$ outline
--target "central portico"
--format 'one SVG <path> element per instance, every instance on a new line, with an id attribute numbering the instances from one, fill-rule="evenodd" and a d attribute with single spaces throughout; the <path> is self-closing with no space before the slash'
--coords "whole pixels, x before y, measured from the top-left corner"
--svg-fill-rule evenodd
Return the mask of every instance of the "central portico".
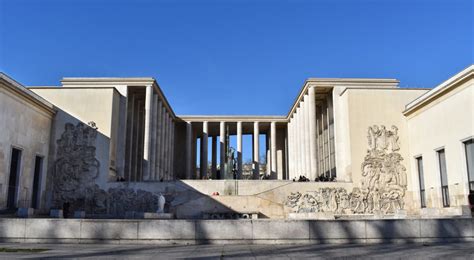
<path id="1" fill-rule="evenodd" d="M 243 151 L 243 135 L 252 135 L 252 174 L 251 179 L 259 179 L 263 177 L 271 179 L 285 179 L 287 171 L 285 162 L 286 150 L 286 117 L 280 116 L 179 116 L 181 122 L 177 122 L 178 130 L 185 132 L 185 145 L 186 149 L 185 158 L 186 163 L 184 169 L 177 164 L 177 172 L 186 172 L 185 179 L 242 179 Z M 225 166 L 230 156 L 226 154 L 229 147 L 229 136 L 236 136 L 235 158 L 236 162 L 235 176 L 221 173 L 227 172 L 221 170 L 231 166 Z M 260 156 L 259 152 L 262 145 L 265 145 L 267 157 L 267 173 L 260 172 Z M 208 144 L 210 138 L 211 140 L 210 177 L 207 170 L 209 168 L 208 161 Z M 200 154 L 199 173 L 196 169 L 196 158 L 198 152 Z M 260 140 L 259 135 L 266 135 L 266 144 L 260 144 Z M 197 147 L 197 139 L 199 139 L 200 147 Z"/>

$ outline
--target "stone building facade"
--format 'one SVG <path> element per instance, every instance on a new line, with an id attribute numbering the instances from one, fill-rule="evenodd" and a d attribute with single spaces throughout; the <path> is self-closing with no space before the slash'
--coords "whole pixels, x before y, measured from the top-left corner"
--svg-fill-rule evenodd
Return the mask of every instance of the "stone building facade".
<path id="1" fill-rule="evenodd" d="M 23 87 L 6 76 L 2 75 L 0 113 L 2 127 L 0 163 L 0 195 L 0 208 L 32 207 L 32 200 L 40 201 L 33 205 L 40 210 L 63 207 L 66 202 L 75 210 L 85 210 L 87 214 L 125 217 L 126 211 L 155 212 L 160 194 L 166 197 L 166 210 L 181 218 L 198 218 L 210 212 L 258 212 L 260 217 L 285 218 L 327 213 L 342 217 L 361 216 L 382 217 L 439 216 L 470 215 L 468 196 L 474 189 L 473 147 L 474 129 L 474 66 L 470 66 L 433 89 L 400 88 L 395 79 L 307 79 L 286 116 L 260 116 L 176 115 L 154 78 L 64 78 L 60 87 Z M 26 163 L 19 166 L 18 174 L 12 174 L 13 152 L 16 147 L 38 147 L 42 159 L 40 188 L 33 188 L 35 170 L 30 166 L 33 152 L 22 152 L 21 160 Z M 242 137 L 252 134 L 252 175 L 244 174 Z M 15 114 L 39 108 L 45 120 L 25 118 L 29 113 Z M 42 190 L 33 198 L 32 193 L 12 196 L 7 190 Z M 16 106 L 9 105 L 12 88 L 17 89 Z M 235 136 L 237 145 L 233 149 L 229 144 L 229 136 Z M 262 167 L 261 153 L 265 149 L 266 167 Z M 19 182 L 10 181 L 11 176 L 20 176 Z M 261 144 L 259 137 L 263 133 L 267 140 Z M 27 138 L 21 138 L 22 131 L 26 131 Z"/>

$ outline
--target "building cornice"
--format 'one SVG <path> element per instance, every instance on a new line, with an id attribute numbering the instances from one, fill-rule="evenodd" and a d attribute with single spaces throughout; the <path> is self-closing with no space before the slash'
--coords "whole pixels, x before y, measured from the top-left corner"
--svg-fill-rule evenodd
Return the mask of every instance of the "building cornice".
<path id="1" fill-rule="evenodd" d="M 89 77 L 85 78 L 73 77 L 65 77 L 60 81 L 63 87 L 73 86 L 80 85 L 107 85 L 111 86 L 116 85 L 139 86 L 143 86 L 155 84 L 153 83 L 157 81 L 151 77 L 135 77 L 127 78 L 105 77 L 101 77 L 95 78 Z"/>
<path id="2" fill-rule="evenodd" d="M 291 116 L 294 112 L 298 106 L 301 100 L 310 87 L 323 88 L 332 88 L 336 86 L 350 88 L 354 87 L 357 88 L 364 88 L 371 89 L 375 88 L 380 89 L 390 89 L 397 88 L 400 82 L 396 79 L 369 78 L 310 78 L 305 81 L 286 116 L 287 120 L 290 120 Z"/>
<path id="3" fill-rule="evenodd" d="M 2 85 L 31 103 L 39 107 L 51 115 L 57 112 L 52 104 L 33 92 L 28 89 L 4 73 L 0 72 L 0 80 L 3 84 Z"/>
<path id="4" fill-rule="evenodd" d="M 177 119 L 186 122 L 201 122 L 205 121 L 210 122 L 222 122 L 220 121 L 229 122 L 280 122 L 284 123 L 288 121 L 285 116 L 280 116 L 266 115 L 262 116 L 250 115 L 177 115 Z"/>
<path id="5" fill-rule="evenodd" d="M 101 87 L 110 87 L 121 86 L 136 87 L 153 86 L 156 92 L 172 116 L 173 120 L 176 120 L 176 115 L 173 110 L 166 97 L 160 87 L 155 78 L 151 77 L 132 77 L 128 78 L 106 77 L 100 77 L 96 78 L 92 77 L 85 78 L 79 77 L 64 77 L 61 81 L 62 87 L 67 88 L 76 88 L 84 86 L 93 88 L 94 86 Z"/>
<path id="6" fill-rule="evenodd" d="M 414 112 L 437 99 L 442 96 L 448 93 L 459 86 L 463 83 L 469 80 L 474 78 L 474 64 L 465 69 L 442 83 L 414 100 L 406 105 L 403 114 L 406 116 Z"/>

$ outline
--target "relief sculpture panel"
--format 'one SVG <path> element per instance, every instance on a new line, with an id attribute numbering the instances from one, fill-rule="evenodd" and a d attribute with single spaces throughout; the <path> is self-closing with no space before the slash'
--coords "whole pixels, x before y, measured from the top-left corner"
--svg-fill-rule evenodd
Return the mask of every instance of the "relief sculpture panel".
<path id="1" fill-rule="evenodd" d="M 336 214 L 392 214 L 399 210 L 404 209 L 404 198 L 407 187 L 407 180 L 406 169 L 402 164 L 403 159 L 399 152 L 400 148 L 398 133 L 398 128 L 393 125 L 389 131 L 385 126 L 379 126 L 375 125 L 368 128 L 368 148 L 364 160 L 361 165 L 361 170 L 362 180 L 359 187 L 354 187 L 350 193 L 343 188 L 321 188 L 315 191 L 302 193 L 298 192 L 292 193 L 288 196 L 284 204 L 294 212 L 333 212 Z"/>
<path id="2" fill-rule="evenodd" d="M 95 143 L 97 135 L 97 128 L 93 122 L 86 125 L 80 122 L 76 125 L 66 122 L 64 130 L 59 140 L 56 141 L 57 149 L 56 159 L 54 164 L 53 181 L 53 192 L 54 204 L 58 207 L 62 207 L 63 203 L 77 204 L 78 203 L 84 204 L 85 197 L 91 197 L 91 192 L 97 192 L 98 187 L 95 187 L 95 180 L 99 175 L 100 163 L 96 158 L 96 148 Z M 77 201 L 78 197 L 82 197 L 82 202 Z"/>
<path id="3" fill-rule="evenodd" d="M 54 165 L 53 182 L 53 194 L 54 206 L 57 208 L 63 208 L 66 202 L 70 211 L 79 210 L 83 210 L 88 213 L 101 214 L 107 214 L 115 216 L 124 216 L 127 211 L 155 212 L 158 207 L 158 195 L 151 192 L 140 190 L 136 191 L 132 189 L 124 187 L 118 188 L 110 188 L 106 191 L 100 188 L 96 183 L 97 179 L 99 175 L 100 163 L 96 156 L 96 147 L 97 127 L 92 121 L 87 125 L 80 123 L 76 125 L 69 123 L 65 124 L 64 131 L 57 143 L 57 153 Z"/>

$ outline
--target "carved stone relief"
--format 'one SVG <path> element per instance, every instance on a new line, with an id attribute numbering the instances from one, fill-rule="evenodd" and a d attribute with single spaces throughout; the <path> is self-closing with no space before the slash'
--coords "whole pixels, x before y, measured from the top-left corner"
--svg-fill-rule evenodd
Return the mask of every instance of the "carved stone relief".
<path id="1" fill-rule="evenodd" d="M 66 123 L 64 131 L 60 139 L 56 141 L 57 147 L 57 153 L 54 165 L 53 182 L 53 195 L 56 206 L 61 206 L 65 202 L 73 203 L 79 196 L 87 196 L 95 183 L 95 179 L 99 176 L 100 163 L 96 158 L 96 151 L 95 142 L 97 135 L 97 128 L 94 123 L 89 126 L 79 122 L 76 126 L 70 123 Z"/>
<path id="2" fill-rule="evenodd" d="M 398 132 L 398 128 L 393 125 L 389 131 L 383 125 L 379 127 L 375 125 L 368 128 L 368 144 L 369 148 L 361 166 L 362 181 L 359 187 L 354 187 L 352 192 L 348 193 L 344 188 L 321 188 L 315 191 L 309 192 L 302 194 L 298 192 L 290 194 L 287 198 L 285 205 L 291 208 L 292 212 L 325 212 L 330 211 L 336 214 L 391 214 L 404 208 L 404 203 L 403 199 L 407 188 L 407 182 L 406 169 L 400 162 L 404 160 L 398 152 L 400 150 Z"/>
<path id="3" fill-rule="evenodd" d="M 124 216 L 126 211 L 155 212 L 158 207 L 158 195 L 151 192 L 140 190 L 136 191 L 129 188 L 111 188 L 106 191 L 100 188 L 95 182 L 99 175 L 100 163 L 96 158 L 96 148 L 95 143 L 97 135 L 97 128 L 93 122 L 90 122 L 88 126 L 80 122 L 75 126 L 69 123 L 65 124 L 65 129 L 57 143 L 57 156 L 54 165 L 53 194 L 55 207 L 62 208 L 64 203 L 69 203 L 69 207 L 70 211 L 79 210 L 84 210 L 88 213 L 101 214 L 109 214 L 115 216 Z"/>

